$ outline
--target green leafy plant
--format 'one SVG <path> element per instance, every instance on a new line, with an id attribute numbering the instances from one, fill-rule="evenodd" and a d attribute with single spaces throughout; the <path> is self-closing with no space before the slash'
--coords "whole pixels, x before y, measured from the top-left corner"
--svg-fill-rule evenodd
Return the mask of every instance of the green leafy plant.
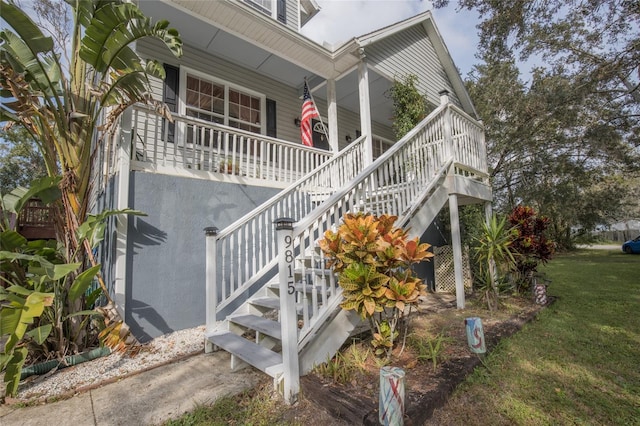
<path id="1" fill-rule="evenodd" d="M 409 336 L 409 343 L 418 353 L 416 357 L 419 361 L 431 361 L 434 369 L 437 369 L 438 363 L 442 360 L 444 351 L 447 341 L 452 340 L 447 337 L 444 332 L 439 332 L 434 339 L 413 334 Z"/>
<path id="2" fill-rule="evenodd" d="M 96 301 L 103 293 L 100 286 L 90 290 L 100 269 L 99 263 L 83 270 L 81 262 L 66 263 L 57 241 L 28 241 L 13 228 L 8 214 L 19 215 L 29 198 L 36 196 L 47 203 L 54 202 L 61 192 L 56 187 L 60 179 L 48 177 L 34 181 L 30 189 L 19 187 L 0 199 L 0 207 L 3 214 L 0 224 L 0 240 L 2 249 L 0 253 L 0 339 L 6 338 L 7 342 L 0 356 L 0 370 L 5 369 L 6 394 L 15 395 L 20 376 L 20 372 L 25 361 L 35 362 L 55 358 L 61 359 L 70 353 L 75 353 L 98 344 L 99 331 L 104 328 L 101 319 L 102 313 L 95 308 Z M 94 248 L 103 240 L 106 218 L 115 214 L 142 214 L 132 210 L 118 211 L 107 211 L 97 215 L 90 215 L 79 229 L 76 238 L 81 242 L 86 241 Z"/>
<path id="3" fill-rule="evenodd" d="M 72 275 L 78 271 L 80 264 L 54 264 L 41 255 L 33 255 L 16 252 L 0 251 L 0 259 L 3 263 L 20 264 L 18 269 L 24 268 L 26 277 L 20 280 L 16 274 L 10 272 L 2 279 L 8 285 L 7 289 L 0 287 L 0 317 L 1 323 L 0 338 L 8 337 L 3 351 L 0 355 L 0 370 L 5 369 L 6 394 L 12 395 L 16 393 L 22 367 L 28 355 L 32 354 L 34 350 L 28 350 L 30 344 L 46 348 L 47 341 L 56 354 L 64 355 L 72 344 L 76 343 L 80 333 L 84 332 L 86 323 L 91 315 L 100 315 L 92 310 L 69 311 L 68 306 L 76 304 L 84 295 L 99 269 L 99 265 L 77 274 L 69 286 L 65 286 Z M 86 317 L 80 326 L 73 326 L 73 320 L 82 316 Z M 14 238 L 3 233 L 3 237 Z M 72 329 L 76 335 L 69 335 Z"/>
<path id="4" fill-rule="evenodd" d="M 354 342 L 350 345 L 348 350 L 346 356 L 349 361 L 349 363 L 361 373 L 365 372 L 367 361 L 371 353 L 371 351 L 367 348 L 363 348 L 362 345 L 358 344 Z"/>
<path id="5" fill-rule="evenodd" d="M 499 283 L 515 262 L 515 255 L 511 248 L 513 235 L 513 231 L 508 225 L 505 217 L 499 220 L 494 213 L 488 223 L 482 223 L 482 229 L 479 235 L 474 238 L 475 248 L 474 246 L 475 259 L 479 272 L 475 278 L 477 290 L 481 292 L 483 298 L 486 302 L 489 310 L 497 309 L 498 305 Z"/>
<path id="6" fill-rule="evenodd" d="M 390 360 L 395 341 L 399 334 L 399 325 L 410 312 L 412 306 L 419 302 L 419 296 L 424 296 L 426 287 L 413 271 L 412 266 L 433 256 L 428 250 L 430 245 L 425 243 L 420 244 L 418 238 L 409 239 L 405 230 L 393 226 L 398 217 L 383 215 L 379 217 L 369 214 L 358 213 L 345 215 L 343 223 L 336 232 L 330 230 L 325 232 L 324 237 L 319 243 L 328 260 L 328 264 L 338 275 L 338 283 L 342 287 L 344 300 L 341 305 L 343 309 L 356 311 L 364 319 L 368 319 L 373 338 L 372 344 L 378 357 L 384 355 Z"/>
<path id="7" fill-rule="evenodd" d="M 428 112 L 427 101 L 425 96 L 421 94 L 416 86 L 418 82 L 418 77 L 413 74 L 409 74 L 402 80 L 394 80 L 392 87 L 388 91 L 387 96 L 392 99 L 394 107 L 393 124 L 393 130 L 398 140 L 411 130 L 423 119 L 427 116 Z"/>
<path id="8" fill-rule="evenodd" d="M 352 366 L 350 365 L 345 356 L 341 351 L 338 351 L 334 357 L 330 358 L 325 362 L 316 367 L 315 371 L 321 376 L 330 379 L 334 382 L 344 384 L 348 383 L 352 380 L 354 371 Z"/>
<path id="9" fill-rule="evenodd" d="M 0 339 L 6 338 L 3 350 L 0 354 L 0 370 L 4 370 L 5 393 L 9 395 L 15 395 L 19 383 L 21 370 L 28 356 L 28 350 L 25 346 L 25 338 L 30 338 L 42 343 L 51 331 L 51 324 L 27 330 L 43 312 L 45 308 L 53 303 L 53 294 L 30 290 L 15 284 L 5 289 L 0 286 L 0 302 L 2 306 L 0 313 Z M 4 256 L 0 255 L 0 260 L 5 261 Z"/>

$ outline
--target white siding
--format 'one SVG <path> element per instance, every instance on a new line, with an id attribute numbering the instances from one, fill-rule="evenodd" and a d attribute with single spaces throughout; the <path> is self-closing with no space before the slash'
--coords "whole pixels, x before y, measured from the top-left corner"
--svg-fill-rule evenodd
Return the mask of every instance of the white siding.
<path id="1" fill-rule="evenodd" d="M 400 80 L 410 74 L 418 76 L 418 89 L 427 96 L 428 101 L 439 106 L 439 92 L 443 90 L 449 90 L 452 102 L 460 106 L 459 100 L 456 96 L 452 85 L 423 26 L 419 24 L 377 42 L 365 48 L 367 59 L 371 65 L 381 70 L 388 75 Z"/>
<path id="2" fill-rule="evenodd" d="M 184 55 L 178 59 L 174 58 L 160 43 L 153 40 L 140 40 L 136 46 L 142 57 L 151 58 L 156 58 L 161 61 L 176 66 L 185 66 L 192 69 L 197 70 L 225 81 L 265 95 L 269 99 L 276 101 L 277 137 L 289 141 L 300 142 L 300 129 L 294 125 L 294 118 L 300 117 L 302 101 L 296 87 L 291 87 L 237 65 L 218 57 L 213 56 L 189 46 L 183 47 Z M 359 115 L 339 107 L 338 112 L 339 146 L 346 146 L 346 134 L 350 135 L 355 141 L 355 131 L 360 128 L 360 122 Z M 395 141 L 391 128 L 373 122 L 373 134 Z M 163 86 L 162 81 L 156 79 L 152 83 L 154 99 L 162 100 Z M 327 103 L 321 99 L 316 99 L 318 109 L 325 121 L 327 116 Z"/>
<path id="3" fill-rule="evenodd" d="M 298 8 L 298 0 L 287 0 L 286 5 L 286 26 L 294 31 L 298 32 L 299 23 Z"/>

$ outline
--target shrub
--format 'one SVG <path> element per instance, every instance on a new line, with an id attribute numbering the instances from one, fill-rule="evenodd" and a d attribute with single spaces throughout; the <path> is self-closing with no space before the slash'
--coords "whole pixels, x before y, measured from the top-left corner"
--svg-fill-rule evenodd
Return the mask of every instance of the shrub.
<path id="1" fill-rule="evenodd" d="M 413 271 L 412 266 L 433 256 L 428 250 L 430 245 L 425 243 L 420 244 L 418 238 L 409 239 L 406 231 L 392 226 L 398 217 L 383 215 L 379 217 L 369 214 L 347 214 L 337 232 L 326 231 L 324 237 L 320 242 L 320 247 L 328 258 L 328 264 L 338 275 L 338 282 L 343 290 L 344 300 L 341 305 L 343 309 L 357 311 L 363 319 L 368 319 L 373 336 L 372 344 L 378 356 L 384 355 L 390 359 L 394 343 L 399 334 L 398 327 L 400 323 L 418 301 L 420 296 L 424 296 L 426 287 Z"/>
<path id="2" fill-rule="evenodd" d="M 514 234 L 505 217 L 499 221 L 495 213 L 488 223 L 483 223 L 481 232 L 474 239 L 475 244 L 474 251 L 478 272 L 475 278 L 476 289 L 480 292 L 482 298 L 487 304 L 488 309 L 492 310 L 498 308 L 498 296 L 500 284 L 509 270 L 516 262 L 512 245 Z"/>
<path id="3" fill-rule="evenodd" d="M 518 291 L 522 292 L 530 289 L 533 277 L 539 265 L 550 260 L 555 252 L 555 243 L 546 236 L 546 231 L 549 226 L 550 222 L 549 218 L 537 214 L 533 208 L 521 205 L 514 208 L 508 218 L 513 230 L 511 249 L 516 253 L 514 267 L 518 277 L 517 283 Z"/>

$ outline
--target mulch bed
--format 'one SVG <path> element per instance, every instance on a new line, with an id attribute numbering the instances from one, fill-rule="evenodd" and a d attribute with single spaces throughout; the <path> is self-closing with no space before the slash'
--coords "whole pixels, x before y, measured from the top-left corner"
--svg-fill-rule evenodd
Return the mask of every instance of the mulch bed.
<path id="1" fill-rule="evenodd" d="M 464 330 L 455 336 L 457 350 L 452 351 L 438 367 L 426 375 L 419 373 L 427 368 L 409 370 L 405 384 L 405 401 L 406 405 L 404 425 L 421 425 L 432 416 L 435 409 L 443 407 L 454 390 L 481 362 L 479 356 L 467 350 L 461 350 L 466 343 L 466 337 Z M 324 409 L 338 421 L 348 424 L 379 425 L 378 415 L 377 386 L 367 389 L 357 385 L 342 385 L 326 381 L 313 373 L 301 378 L 302 391 L 306 398 Z M 506 319 L 483 323 L 487 353 L 497 346 L 499 341 L 516 333 L 527 323 L 534 319 L 542 307 L 533 305 Z M 375 382 L 379 377 L 369 377 L 369 383 Z M 549 298 L 548 304 L 552 303 L 553 299 Z M 412 375 L 413 381 L 408 379 Z"/>

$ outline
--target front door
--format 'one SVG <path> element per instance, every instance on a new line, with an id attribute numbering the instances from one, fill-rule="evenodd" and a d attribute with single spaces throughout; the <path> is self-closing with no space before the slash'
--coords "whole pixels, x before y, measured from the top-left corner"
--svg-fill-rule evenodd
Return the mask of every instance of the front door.
<path id="1" fill-rule="evenodd" d="M 312 132 L 313 146 L 316 148 L 323 149 L 329 151 L 330 147 L 327 135 L 325 135 L 323 126 L 319 120 L 313 119 L 312 124 L 313 134 Z"/>

